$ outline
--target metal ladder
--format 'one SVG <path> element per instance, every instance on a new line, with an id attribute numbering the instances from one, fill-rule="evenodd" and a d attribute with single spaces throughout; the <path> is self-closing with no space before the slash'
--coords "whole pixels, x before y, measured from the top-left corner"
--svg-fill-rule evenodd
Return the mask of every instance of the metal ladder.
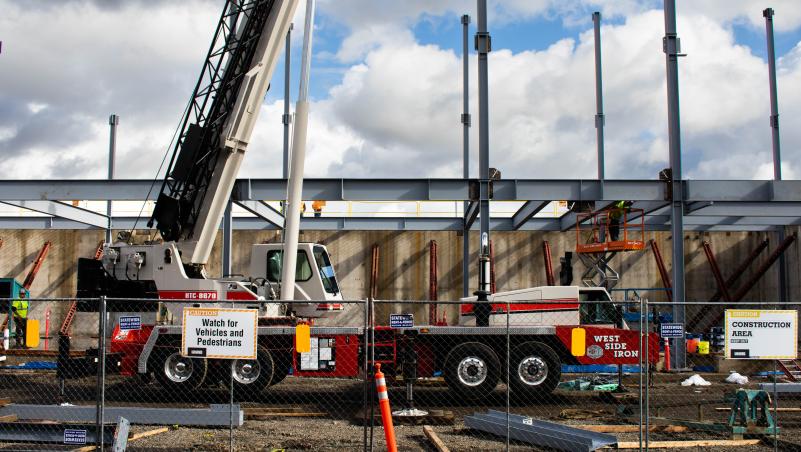
<path id="1" fill-rule="evenodd" d="M 617 253 L 617 251 L 609 251 L 600 253 L 577 253 L 580 259 L 586 268 L 581 277 L 582 283 L 587 287 L 603 287 L 610 289 L 616 286 L 620 278 L 619 273 L 609 265 L 610 262 Z"/>

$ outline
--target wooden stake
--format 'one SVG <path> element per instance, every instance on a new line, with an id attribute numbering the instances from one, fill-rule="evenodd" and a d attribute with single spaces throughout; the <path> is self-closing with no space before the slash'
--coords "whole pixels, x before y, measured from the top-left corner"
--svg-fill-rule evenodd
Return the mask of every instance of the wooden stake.
<path id="1" fill-rule="evenodd" d="M 436 433 L 431 426 L 423 426 L 423 431 L 426 436 L 433 444 L 438 452 L 450 452 L 449 448 L 443 442 Z"/>
<path id="2" fill-rule="evenodd" d="M 579 427 L 582 429 L 600 433 L 627 433 L 638 432 L 641 428 L 637 425 L 584 425 Z M 648 428 L 650 432 L 676 433 L 683 432 L 690 430 L 688 427 L 675 425 L 652 425 Z"/>

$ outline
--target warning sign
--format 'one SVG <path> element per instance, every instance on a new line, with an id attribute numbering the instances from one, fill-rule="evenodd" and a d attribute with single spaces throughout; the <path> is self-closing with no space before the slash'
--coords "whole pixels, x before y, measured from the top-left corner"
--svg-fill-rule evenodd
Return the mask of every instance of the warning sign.
<path id="1" fill-rule="evenodd" d="M 189 357 L 200 357 L 226 359 L 256 359 L 257 333 L 257 311 L 252 309 L 236 309 L 184 308 L 183 313 L 182 346 L 182 355 Z"/>
<path id="2" fill-rule="evenodd" d="M 732 359 L 797 359 L 797 310 L 725 310 L 725 357 Z"/>

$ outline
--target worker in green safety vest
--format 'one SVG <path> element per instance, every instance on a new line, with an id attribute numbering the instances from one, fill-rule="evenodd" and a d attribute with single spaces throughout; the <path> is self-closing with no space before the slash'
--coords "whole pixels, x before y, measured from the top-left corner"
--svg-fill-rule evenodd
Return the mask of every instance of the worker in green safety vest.
<path id="1" fill-rule="evenodd" d="M 25 348 L 25 341 L 29 304 L 28 300 L 25 299 L 26 295 L 26 291 L 21 288 L 18 295 L 18 299 L 12 301 L 12 312 L 15 328 L 15 343 L 17 348 Z"/>
<path id="2" fill-rule="evenodd" d="M 618 201 L 613 206 L 608 215 L 609 219 L 609 223 L 610 241 L 617 241 L 619 238 L 620 222 L 625 212 L 629 211 L 633 203 L 630 201 Z"/>

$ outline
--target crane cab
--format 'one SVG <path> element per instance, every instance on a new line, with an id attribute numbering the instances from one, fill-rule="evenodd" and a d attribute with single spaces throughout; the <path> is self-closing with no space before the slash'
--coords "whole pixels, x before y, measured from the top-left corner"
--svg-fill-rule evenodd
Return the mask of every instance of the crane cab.
<path id="1" fill-rule="evenodd" d="M 299 317 L 310 318 L 327 317 L 344 309 L 341 302 L 343 298 L 327 249 L 322 245 L 311 243 L 298 243 L 295 277 L 295 301 L 309 301 L 309 303 L 293 304 L 288 308 Z M 274 286 L 275 293 L 280 293 L 283 247 L 280 243 L 253 245 L 251 252 L 250 275 L 255 281 L 263 277 L 266 285 Z"/>

